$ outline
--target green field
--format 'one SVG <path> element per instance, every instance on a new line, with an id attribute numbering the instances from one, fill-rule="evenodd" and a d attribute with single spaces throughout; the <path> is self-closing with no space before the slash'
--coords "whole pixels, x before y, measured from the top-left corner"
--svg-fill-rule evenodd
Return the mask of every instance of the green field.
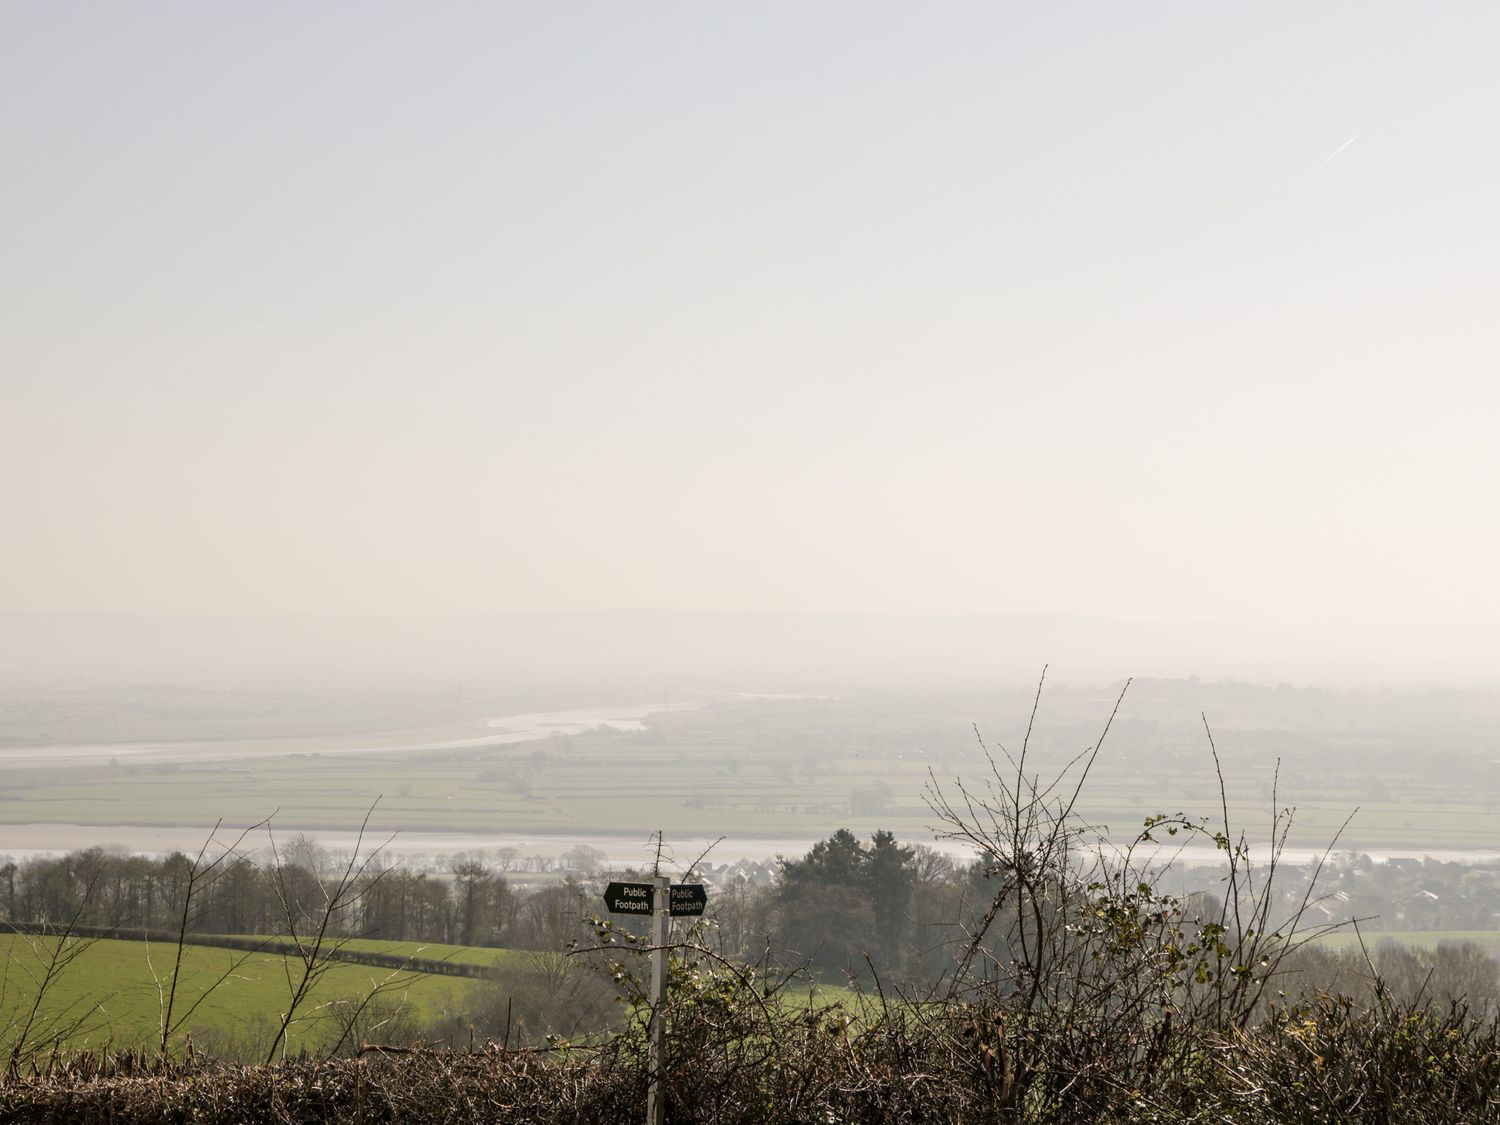
<path id="1" fill-rule="evenodd" d="M 64 1050 L 154 1048 L 159 1043 L 165 998 L 175 947 L 138 941 L 103 939 L 76 944 L 79 953 L 46 990 L 27 1043 L 56 1044 Z M 472 1001 L 494 986 L 484 979 L 402 972 L 348 963 L 333 963 L 318 981 L 288 1033 L 288 1053 L 325 1051 L 339 1040 L 354 1005 L 378 991 L 367 1013 L 356 1025 L 351 1041 L 412 1042 L 440 1028 L 463 1035 Z M 264 1057 L 301 966 L 283 956 L 193 945 L 187 948 L 172 1022 L 182 1024 L 172 1039 L 173 1051 L 181 1051 L 189 1040 L 210 1053 L 253 1061 Z M 341 948 L 496 968 L 500 990 L 515 982 L 518 1020 L 526 1003 L 548 1005 L 534 993 L 539 978 L 560 971 L 593 974 L 598 970 L 563 955 L 501 949 L 353 939 Z M 0 1050 L 8 1056 L 38 996 L 37 984 L 59 939 L 9 935 L 0 938 L 5 965 L 0 983 Z M 856 1016 L 874 1001 L 846 987 L 803 979 L 780 991 L 778 1003 L 794 1007 L 839 1005 Z M 605 1003 L 606 1019 L 620 1011 Z"/>
<path id="2" fill-rule="evenodd" d="M 372 939 L 351 939 L 340 939 L 340 948 L 347 951 L 387 954 L 494 968 L 518 967 L 526 963 L 532 954 L 524 951 L 487 947 L 452 945 L 436 943 L 400 942 Z"/>
<path id="3" fill-rule="evenodd" d="M 990 768 L 972 730 L 976 722 L 991 744 L 1020 745 L 1029 699 L 935 698 L 716 702 L 700 710 L 659 713 L 638 733 L 603 729 L 521 743 L 424 752 L 259 757 L 203 764 L 119 761 L 88 768 L 40 766 L 0 770 L 0 823 L 210 825 L 254 823 L 274 810 L 283 831 L 355 828 L 378 796 L 374 833 L 421 829 L 480 833 L 674 835 L 731 837 L 723 854 L 732 858 L 735 837 L 819 838 L 842 826 L 862 834 L 885 827 L 908 839 L 928 839 L 935 821 L 922 796 L 932 777 L 951 794 L 957 778 L 982 785 Z M 1281 771 L 1274 804 L 1298 806 L 1293 845 L 1322 847 L 1358 805 L 1341 848 L 1432 850 L 1500 849 L 1500 767 L 1493 765 L 1486 718 L 1422 736 L 1418 717 L 1359 716 L 1359 700 L 1313 721 L 1273 694 L 1223 690 L 1216 727 L 1234 822 L 1262 840 L 1270 831 L 1274 771 Z M 1120 838 L 1156 812 L 1216 815 L 1220 794 L 1200 717 L 1186 708 L 1188 689 L 1179 684 L 1153 698 L 1148 684 L 1126 703 L 1075 811 Z M 1044 698 L 1028 766 L 1046 778 L 1097 738 L 1114 700 L 1107 691 Z"/>
<path id="4" fill-rule="evenodd" d="M 69 1048 L 146 1046 L 159 1041 L 164 999 L 162 989 L 170 977 L 174 947 L 137 941 L 101 940 L 89 943 L 48 989 L 33 1038 L 71 1029 L 63 1038 Z M 266 1041 L 287 1005 L 298 964 L 276 954 L 252 954 L 205 946 L 188 946 L 179 984 L 173 1023 L 194 1007 L 173 1043 L 180 1046 L 186 1034 L 199 1043 L 245 1045 Z M 290 1032 L 290 1050 L 316 1050 L 335 1041 L 340 1031 L 339 1002 L 363 997 L 380 988 L 379 1004 L 385 1015 L 399 1009 L 405 1025 L 427 1025 L 455 1008 L 466 991 L 483 982 L 468 978 L 402 973 L 355 964 L 332 964 L 314 987 Z M 0 1020 L 7 1050 L 37 995 L 37 982 L 58 939 L 10 935 L 0 937 L 4 958 L 3 984 L 0 988 Z M 361 942 L 352 945 L 411 956 L 494 964 L 526 956 L 497 950 L 424 946 L 419 943 Z"/>

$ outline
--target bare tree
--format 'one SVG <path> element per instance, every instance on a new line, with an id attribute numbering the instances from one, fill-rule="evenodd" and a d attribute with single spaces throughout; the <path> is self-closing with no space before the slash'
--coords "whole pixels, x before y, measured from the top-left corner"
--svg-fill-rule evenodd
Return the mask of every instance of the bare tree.
<path id="1" fill-rule="evenodd" d="M 331 955 L 348 939 L 340 932 L 345 916 L 355 912 L 371 881 L 381 879 L 389 869 L 376 867 L 374 862 L 386 845 L 382 844 L 361 859 L 363 840 L 378 800 L 365 813 L 352 852 L 340 871 L 327 883 L 318 882 L 322 908 L 311 912 L 298 893 L 289 866 L 283 862 L 272 833 L 271 838 L 272 863 L 264 872 L 280 907 L 286 932 L 293 949 L 283 961 L 288 991 L 287 1007 L 280 1017 L 266 1055 L 267 1064 L 285 1049 L 288 1032 L 316 985 L 335 963 Z"/>
<path id="2" fill-rule="evenodd" d="M 250 954 L 231 960 L 221 975 L 202 990 L 185 1012 L 177 1013 L 179 986 L 190 933 L 196 921 L 203 895 L 226 869 L 226 864 L 240 858 L 240 847 L 249 833 L 269 824 L 267 818 L 242 830 L 232 843 L 221 847 L 216 857 L 207 859 L 210 848 L 217 843 L 216 837 L 223 820 L 218 822 L 186 869 L 171 968 L 165 977 L 158 975 L 151 961 L 148 945 L 147 963 L 158 993 L 159 1021 L 158 1051 L 161 1058 L 168 1058 L 171 1040 L 209 995 L 234 975 Z"/>
<path id="3" fill-rule="evenodd" d="M 32 993 L 29 1002 L 23 1002 L 17 1015 L 12 1017 L 5 1032 L 10 1044 L 5 1074 L 13 1078 L 26 1063 L 47 1052 L 54 1052 L 68 1040 L 84 1030 L 90 1018 L 100 1011 L 103 998 L 98 998 L 84 1007 L 78 1000 L 58 1011 L 49 1011 L 48 1000 L 57 983 L 98 938 L 81 937 L 78 932 L 79 920 L 87 909 L 98 884 L 101 868 L 96 865 L 83 872 L 83 884 L 74 912 L 50 934 L 17 934 L 27 946 L 30 958 L 7 957 L 0 998 L 11 989 L 11 969 L 15 969 L 31 982 Z"/>

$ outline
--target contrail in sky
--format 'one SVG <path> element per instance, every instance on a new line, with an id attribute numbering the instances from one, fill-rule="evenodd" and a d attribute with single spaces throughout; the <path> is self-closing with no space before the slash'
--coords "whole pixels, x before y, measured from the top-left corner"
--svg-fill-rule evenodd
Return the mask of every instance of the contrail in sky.
<path id="1" fill-rule="evenodd" d="M 1325 165 L 1337 157 L 1352 145 L 1358 139 L 1358 135 L 1356 134 L 1334 149 L 1325 159 Z"/>

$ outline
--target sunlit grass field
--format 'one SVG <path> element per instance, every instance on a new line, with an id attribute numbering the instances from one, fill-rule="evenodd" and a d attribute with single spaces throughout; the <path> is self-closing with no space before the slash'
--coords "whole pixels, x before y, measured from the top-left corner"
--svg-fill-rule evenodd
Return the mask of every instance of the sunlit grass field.
<path id="1" fill-rule="evenodd" d="M 83 950 L 47 987 L 32 1038 L 67 1030 L 66 1046 L 121 1049 L 158 1043 L 175 951 L 173 946 L 107 939 L 83 943 Z M 288 1004 L 301 964 L 281 955 L 187 945 L 172 1020 L 183 1024 L 173 1044 L 180 1047 L 187 1035 L 204 1042 L 266 1040 Z M 378 988 L 383 1009 L 398 1007 L 418 1023 L 429 1023 L 455 1007 L 476 979 L 400 972 L 348 963 L 333 963 L 314 986 L 290 1032 L 290 1051 L 322 1049 L 337 1039 L 339 1024 L 332 1011 L 333 1002 L 366 996 Z M 13 1041 L 33 1004 L 57 937 L 0 936 L 4 965 L 0 997 L 0 1021 L 7 1047 Z M 507 951 L 425 946 L 418 943 L 365 942 L 356 944 L 384 952 L 435 959 L 443 955 L 464 963 L 500 964 Z"/>
<path id="2" fill-rule="evenodd" d="M 523 966 L 532 955 L 528 951 L 434 943 L 388 941 L 379 939 L 340 939 L 339 948 L 350 951 L 386 954 L 425 960 L 444 961 L 467 965 L 476 965 L 499 969 Z"/>
<path id="3" fill-rule="evenodd" d="M 155 1048 L 160 1041 L 175 946 L 102 938 L 71 944 L 79 953 L 48 985 L 28 1034 L 29 1043 L 57 1039 L 64 1050 Z M 263 1056 L 301 972 L 298 962 L 274 953 L 253 953 L 189 944 L 186 951 L 173 1012 L 172 1050 L 181 1051 L 190 1040 L 216 1053 L 249 1059 Z M 372 1030 L 402 1041 L 464 1009 L 464 1003 L 481 979 L 396 971 L 348 963 L 332 963 L 316 983 L 289 1031 L 287 1053 L 326 1051 L 339 1039 L 350 1004 L 377 993 L 373 1013 L 355 1040 L 367 1034 L 376 1020 L 396 1019 Z M 7 935 L 0 938 L 4 969 L 0 981 L 0 1052 L 8 1053 L 28 1020 L 58 938 Z M 503 988 L 508 968 L 521 975 L 548 955 L 516 950 L 374 940 L 342 942 L 345 949 L 493 967 Z M 857 1021 L 877 1000 L 845 985 L 796 980 L 777 993 L 776 1004 L 794 1009 L 840 1007 Z"/>

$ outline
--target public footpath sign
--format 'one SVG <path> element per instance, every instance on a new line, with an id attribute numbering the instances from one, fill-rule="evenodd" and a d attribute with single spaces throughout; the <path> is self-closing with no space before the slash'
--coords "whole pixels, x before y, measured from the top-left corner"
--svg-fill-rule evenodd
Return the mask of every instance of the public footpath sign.
<path id="1" fill-rule="evenodd" d="M 613 913 L 648 915 L 652 914 L 654 907 L 654 886 L 650 883 L 612 882 L 605 888 L 604 897 L 608 910 Z"/>
<path id="2" fill-rule="evenodd" d="M 707 900 L 706 887 L 696 884 L 677 884 L 670 887 L 670 916 L 698 916 L 704 913 Z"/>
<path id="3" fill-rule="evenodd" d="M 603 895 L 608 910 L 613 913 L 645 915 L 653 914 L 655 908 L 654 887 L 648 883 L 610 882 Z M 670 887 L 669 916 L 700 916 L 705 912 L 707 900 L 706 888 L 698 884 L 675 884 Z"/>
<path id="4" fill-rule="evenodd" d="M 651 882 L 610 882 L 603 895 L 608 910 L 613 913 L 651 916 L 653 920 L 651 955 L 651 982 L 649 996 L 652 1012 L 648 1036 L 648 1093 L 646 1125 L 664 1125 L 665 1101 L 661 1078 L 665 1065 L 665 1018 L 657 1018 L 665 1003 L 670 918 L 674 916 L 698 916 L 704 913 L 707 900 L 706 887 L 696 884 L 671 884 L 667 878 L 658 876 Z"/>

